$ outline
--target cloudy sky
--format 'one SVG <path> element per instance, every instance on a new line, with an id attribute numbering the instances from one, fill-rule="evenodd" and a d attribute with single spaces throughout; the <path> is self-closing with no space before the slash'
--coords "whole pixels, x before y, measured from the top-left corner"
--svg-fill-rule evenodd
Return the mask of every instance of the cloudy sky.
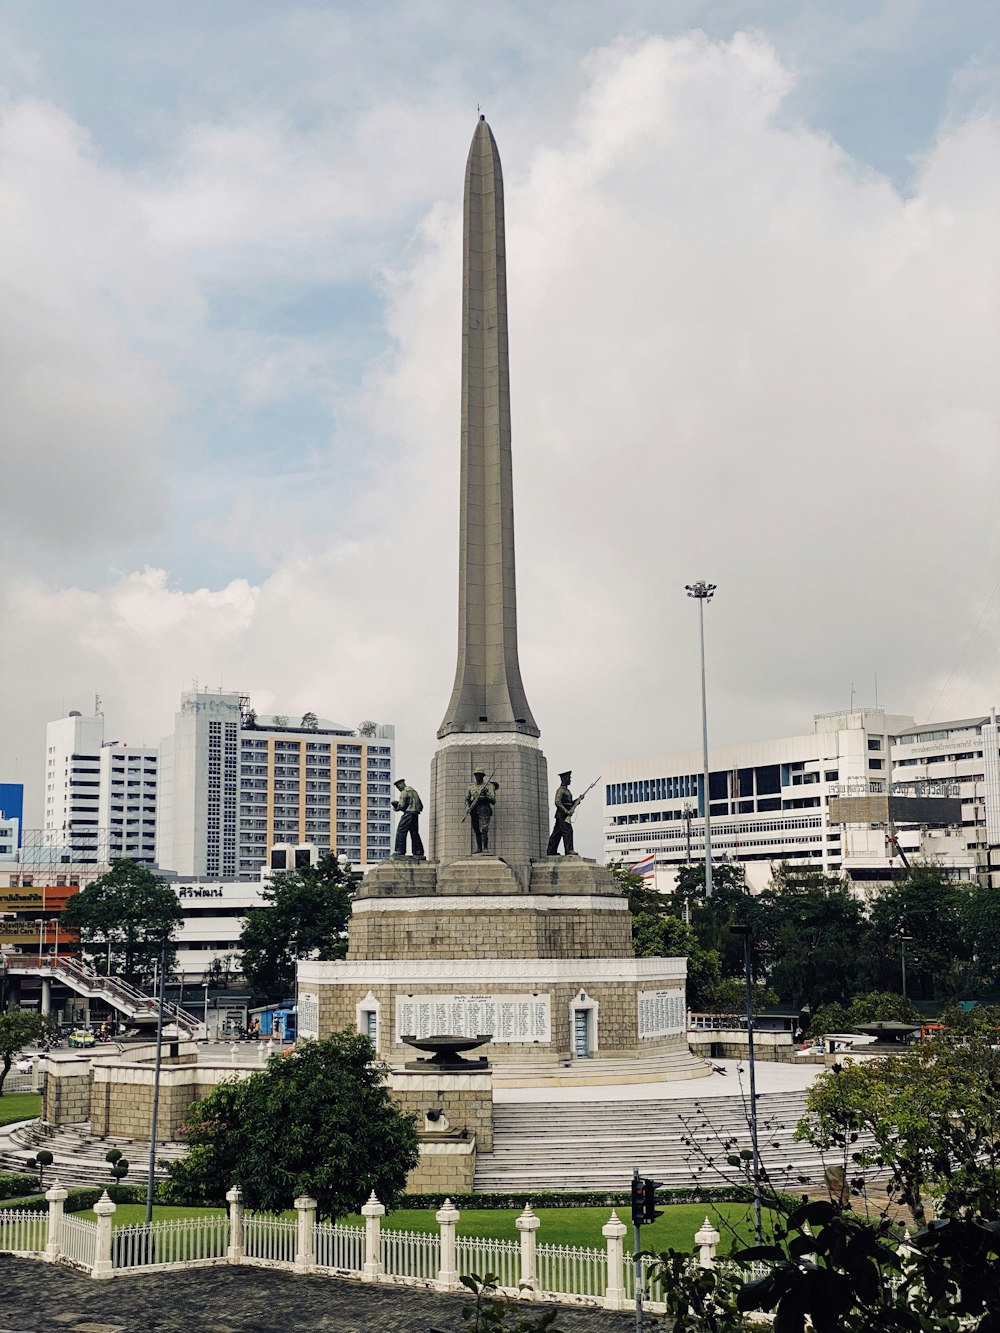
<path id="1" fill-rule="evenodd" d="M 419 0 L 349 4 L 174 0 L 170 5 L 9 0 L 0 8 L 0 780 L 28 783 L 28 823 L 39 819 L 45 721 L 101 696 L 110 737 L 151 744 L 169 730 L 180 692 L 194 683 L 248 690 L 258 710 L 396 722 L 401 770 L 420 787 L 451 687 L 456 633 L 461 189 L 465 157 L 480 103 L 497 137 L 505 169 L 522 673 L 552 772 L 572 764 L 583 786 L 609 760 L 692 747 L 699 743 L 696 610 L 683 585 L 702 577 L 720 585 L 707 614 L 711 736 L 720 743 L 810 730 L 812 713 L 875 699 L 924 721 L 998 704 L 1000 533 L 997 526 L 1000 327 L 1000 24 L 988 0 L 823 1 Z M 599 853 L 598 801 L 583 823 L 583 851 Z"/>

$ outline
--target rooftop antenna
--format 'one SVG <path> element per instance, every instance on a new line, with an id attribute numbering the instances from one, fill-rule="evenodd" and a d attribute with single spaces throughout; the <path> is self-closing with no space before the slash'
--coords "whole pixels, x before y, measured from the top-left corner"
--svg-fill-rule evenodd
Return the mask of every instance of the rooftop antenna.
<path id="1" fill-rule="evenodd" d="M 851 682 L 850 697 L 850 705 L 849 712 L 853 714 L 854 708 L 854 701 L 855 689 L 853 681 Z"/>
<path id="2" fill-rule="evenodd" d="M 877 670 L 874 674 L 874 706 L 877 711 L 878 705 L 878 683 Z"/>
<path id="3" fill-rule="evenodd" d="M 101 714 L 101 707 L 102 701 L 99 694 L 95 692 L 94 701 L 94 714 L 96 716 Z"/>

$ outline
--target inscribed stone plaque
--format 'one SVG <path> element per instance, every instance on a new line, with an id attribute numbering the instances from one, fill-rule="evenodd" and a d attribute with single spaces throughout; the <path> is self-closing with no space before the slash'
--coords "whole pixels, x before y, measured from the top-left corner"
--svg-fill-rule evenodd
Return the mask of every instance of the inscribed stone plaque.
<path id="1" fill-rule="evenodd" d="M 496 1043 L 525 1042 L 549 1042 L 551 1038 L 550 1006 L 548 995 L 514 994 L 486 995 L 423 995 L 396 998 L 396 1041 L 408 1036 L 426 1037 L 437 1036 L 472 1037 L 489 1034 Z"/>
<path id="2" fill-rule="evenodd" d="M 319 1037 L 319 998 L 317 993 L 311 992 L 299 992 L 297 1008 L 298 1022 L 298 1033 L 301 1037 L 315 1039 Z"/>
<path id="3" fill-rule="evenodd" d="M 679 1034 L 685 1032 L 686 1020 L 685 1002 L 683 993 L 677 991 L 656 990 L 658 991 L 639 991 L 638 996 L 638 1034 L 640 1038 L 649 1038 Z"/>

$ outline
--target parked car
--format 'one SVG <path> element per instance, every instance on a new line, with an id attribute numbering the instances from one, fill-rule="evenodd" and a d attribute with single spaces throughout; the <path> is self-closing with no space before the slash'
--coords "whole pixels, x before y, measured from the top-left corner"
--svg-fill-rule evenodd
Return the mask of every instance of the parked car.
<path id="1" fill-rule="evenodd" d="M 33 1068 L 33 1058 L 26 1056 L 17 1060 L 14 1065 L 15 1072 L 22 1074 L 31 1073 Z"/>

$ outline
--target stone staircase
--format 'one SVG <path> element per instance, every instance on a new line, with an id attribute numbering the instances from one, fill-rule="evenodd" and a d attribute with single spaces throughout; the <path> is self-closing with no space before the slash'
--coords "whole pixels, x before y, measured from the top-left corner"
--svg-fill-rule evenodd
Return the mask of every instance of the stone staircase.
<path id="1" fill-rule="evenodd" d="M 45 1179 L 49 1184 L 57 1178 L 62 1186 L 107 1185 L 111 1179 L 110 1166 L 105 1160 L 105 1154 L 116 1147 L 130 1163 L 130 1170 L 122 1184 L 144 1184 L 147 1178 L 149 1159 L 147 1142 L 110 1136 L 102 1139 L 92 1137 L 87 1122 L 53 1131 L 43 1122 L 36 1119 L 0 1129 L 0 1170 L 33 1173 L 38 1170 L 31 1161 L 39 1149 L 44 1148 L 53 1153 L 53 1164 L 45 1168 Z M 184 1144 L 167 1142 L 157 1145 L 156 1160 L 182 1157 L 187 1150 Z M 158 1165 L 154 1173 L 157 1180 L 166 1178 L 166 1171 Z"/>
<path id="2" fill-rule="evenodd" d="M 479 1192 L 627 1190 L 634 1168 L 672 1188 L 721 1185 L 739 1176 L 725 1161 L 727 1153 L 750 1147 L 750 1132 L 742 1096 L 697 1097 L 641 1101 L 503 1102 L 495 1105 L 493 1152 L 479 1154 L 473 1188 Z M 821 1183 L 824 1169 L 818 1150 L 807 1144 L 795 1142 L 792 1136 L 804 1110 L 805 1096 L 801 1091 L 758 1094 L 758 1139 L 762 1162 L 775 1187 L 795 1192 L 808 1187 L 798 1177 Z M 736 1141 L 735 1149 L 722 1146 L 729 1138 Z"/>

